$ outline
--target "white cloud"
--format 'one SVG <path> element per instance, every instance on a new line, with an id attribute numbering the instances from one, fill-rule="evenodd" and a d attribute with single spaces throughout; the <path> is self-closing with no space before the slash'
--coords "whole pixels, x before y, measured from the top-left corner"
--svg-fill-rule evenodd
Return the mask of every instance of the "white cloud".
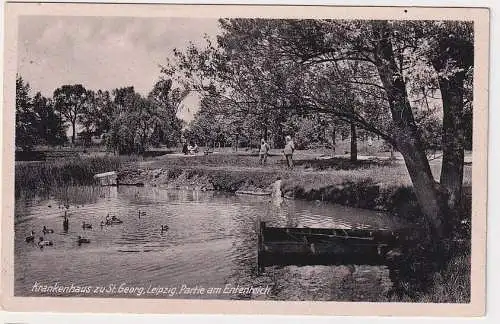
<path id="1" fill-rule="evenodd" d="M 190 41 L 196 44 L 202 44 L 205 33 L 213 37 L 218 31 L 217 20 L 211 19 L 156 18 L 89 17 L 24 16 L 20 21 L 18 48 L 18 71 L 23 78 L 29 82 L 34 91 L 40 91 L 46 96 L 51 96 L 54 90 L 61 85 L 80 83 L 90 89 L 110 89 L 133 85 L 138 92 L 146 95 L 160 76 L 159 64 L 166 62 L 166 58 L 171 56 L 173 48 L 184 48 Z M 190 119 L 195 111 L 198 99 L 189 97 L 184 104 L 190 110 L 181 112 L 183 118 Z"/>

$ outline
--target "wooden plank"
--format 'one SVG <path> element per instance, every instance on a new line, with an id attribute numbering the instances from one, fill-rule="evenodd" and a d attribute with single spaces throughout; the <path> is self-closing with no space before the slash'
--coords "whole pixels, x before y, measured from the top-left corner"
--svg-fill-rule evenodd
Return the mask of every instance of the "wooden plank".
<path id="1" fill-rule="evenodd" d="M 96 174 L 95 173 L 94 178 L 112 177 L 116 177 L 117 175 L 116 171 L 111 171 L 109 172 L 102 173 Z"/>
<path id="2" fill-rule="evenodd" d="M 109 172 L 102 173 L 96 174 L 95 173 L 94 178 L 98 181 L 101 186 L 116 186 L 117 184 L 117 175 L 116 171 L 111 171 Z"/>
<path id="3" fill-rule="evenodd" d="M 271 192 L 259 191 L 249 191 L 239 190 L 235 192 L 235 194 L 242 195 L 249 195 L 264 196 L 268 196 L 272 194 Z"/>
<path id="4" fill-rule="evenodd" d="M 383 230 L 374 230 L 327 228 L 289 228 L 267 227 L 264 222 L 260 222 L 258 236 L 258 271 L 262 271 L 266 265 L 282 265 L 347 264 L 361 264 L 376 265 L 385 263 L 385 253 L 397 245 L 400 236 L 398 232 Z"/>
<path id="5" fill-rule="evenodd" d="M 265 228 L 265 222 L 259 222 L 258 234 L 257 251 L 258 249 L 257 258 L 257 273 L 261 273 L 264 269 L 264 265 L 262 262 L 261 256 L 263 252 L 264 247 L 263 242 L 263 231 Z"/>
<path id="6" fill-rule="evenodd" d="M 353 230 L 349 229 L 315 228 L 284 228 L 268 227 L 264 230 L 266 231 L 267 240 L 275 240 L 279 241 L 288 239 L 293 241 L 293 237 L 306 236 L 309 238 L 333 238 L 359 240 L 386 241 L 391 241 L 395 239 L 399 236 L 399 233 L 385 230 L 363 230 L 355 229 Z"/>

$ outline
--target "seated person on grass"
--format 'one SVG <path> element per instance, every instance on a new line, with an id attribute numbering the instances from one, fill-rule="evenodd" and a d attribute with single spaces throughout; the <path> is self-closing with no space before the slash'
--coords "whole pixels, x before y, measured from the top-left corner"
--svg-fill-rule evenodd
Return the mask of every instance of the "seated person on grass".
<path id="1" fill-rule="evenodd" d="M 198 153 L 199 149 L 199 148 L 196 143 L 193 146 L 192 144 L 188 146 L 188 150 L 190 154 L 194 154 Z"/>

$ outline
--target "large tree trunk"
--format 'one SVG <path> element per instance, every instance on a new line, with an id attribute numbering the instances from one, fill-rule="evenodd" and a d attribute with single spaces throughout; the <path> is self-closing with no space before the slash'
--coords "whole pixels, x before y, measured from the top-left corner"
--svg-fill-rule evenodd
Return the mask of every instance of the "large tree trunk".
<path id="1" fill-rule="evenodd" d="M 72 142 L 73 146 L 75 144 L 76 134 L 76 121 L 72 121 Z"/>
<path id="2" fill-rule="evenodd" d="M 460 202 L 462 188 L 463 178 L 464 148 L 464 106 L 463 99 L 464 73 L 460 72 L 447 79 L 440 77 L 439 82 L 443 104 L 443 128 L 442 143 L 443 157 L 440 180 L 440 184 L 447 191 L 448 197 L 448 206 L 451 210 L 456 209 Z"/>
<path id="3" fill-rule="evenodd" d="M 335 156 L 336 152 L 336 132 L 335 127 L 332 132 L 332 157 Z"/>
<path id="4" fill-rule="evenodd" d="M 264 138 L 267 142 L 268 134 L 268 128 L 269 127 L 265 126 L 264 125 L 262 133 L 261 138 Z M 258 142 L 259 142 L 260 145 L 260 138 Z"/>
<path id="5" fill-rule="evenodd" d="M 473 66 L 474 54 L 473 42 L 465 37 L 457 37 L 451 29 L 443 35 L 439 35 L 439 43 L 435 50 L 435 54 L 432 58 L 432 63 L 439 76 L 438 80 L 442 98 L 443 110 L 443 129 L 442 142 L 443 158 L 440 181 L 442 188 L 445 189 L 448 195 L 448 207 L 451 212 L 455 211 L 460 202 L 463 178 L 463 168 L 465 137 L 464 104 L 464 88 L 465 72 L 469 67 Z M 461 70 L 454 72 L 448 71 L 450 61 Z"/>
<path id="6" fill-rule="evenodd" d="M 285 136 L 290 134 L 284 134 L 283 131 L 282 123 L 286 121 L 285 109 L 280 109 L 275 111 L 275 115 L 272 121 L 272 133 L 274 145 L 274 147 L 279 148 L 284 148 L 285 144 Z M 269 141 L 269 137 L 265 140 Z"/>
<path id="7" fill-rule="evenodd" d="M 350 127 L 351 136 L 350 145 L 350 161 L 352 162 L 356 162 L 357 160 L 357 135 L 355 123 L 351 122 Z"/>
<path id="8" fill-rule="evenodd" d="M 427 159 L 408 99 L 405 85 L 402 74 L 398 69 L 394 56 L 391 41 L 392 32 L 387 21 L 377 21 L 372 23 L 376 40 L 374 56 L 379 75 L 386 91 L 394 125 L 393 137 L 396 147 L 402 154 L 414 188 L 419 205 L 430 227 L 432 239 L 438 239 L 444 235 L 444 214 L 436 184 Z"/>

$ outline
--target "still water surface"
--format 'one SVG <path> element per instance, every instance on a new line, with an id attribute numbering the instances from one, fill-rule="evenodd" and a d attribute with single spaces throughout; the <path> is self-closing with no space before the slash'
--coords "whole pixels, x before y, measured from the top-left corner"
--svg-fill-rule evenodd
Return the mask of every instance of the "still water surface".
<path id="1" fill-rule="evenodd" d="M 20 296 L 75 296 L 98 297 L 185 298 L 303 300 L 349 300 L 382 301 L 391 284 L 388 278 L 388 271 L 385 267 L 359 266 L 352 268 L 344 266 L 267 267 L 264 274 L 256 275 L 257 224 L 259 220 L 267 221 L 268 226 L 368 228 L 394 228 L 401 225 L 386 214 L 325 203 L 288 200 L 279 205 L 269 197 L 240 196 L 215 192 L 171 190 L 152 187 L 110 187 L 106 188 L 84 187 L 71 187 L 49 198 L 20 199 L 16 201 L 15 230 L 15 295 Z M 269 289 L 266 291 L 215 292 L 209 294 L 184 288 L 223 288 L 237 286 Z M 37 238 L 43 236 L 55 245 L 39 249 L 35 243 L 26 243 L 25 238 L 34 229 Z M 100 222 L 109 214 L 123 220 L 123 224 L 101 227 Z M 69 232 L 63 232 L 64 204 L 68 204 Z M 41 291 L 43 285 L 55 287 L 73 287 L 73 291 Z M 90 244 L 77 245 L 77 235 L 89 238 Z M 43 226 L 54 230 L 53 234 L 42 235 Z M 93 229 L 82 229 L 82 221 L 93 224 Z M 75 287 L 91 287 L 90 290 L 77 292 Z M 168 231 L 162 233 L 160 225 L 169 225 Z M 139 211 L 146 213 L 139 217 Z"/>

